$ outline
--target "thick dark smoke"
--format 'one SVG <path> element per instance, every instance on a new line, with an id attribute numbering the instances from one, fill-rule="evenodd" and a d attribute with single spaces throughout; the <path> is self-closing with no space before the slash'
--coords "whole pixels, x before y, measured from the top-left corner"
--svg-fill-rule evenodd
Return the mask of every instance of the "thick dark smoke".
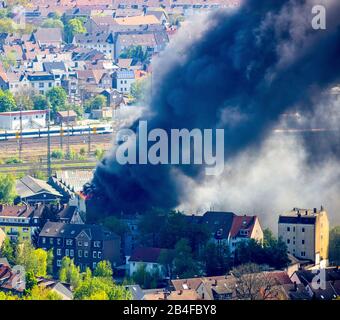
<path id="1" fill-rule="evenodd" d="M 242 7 L 234 12 L 221 11 L 203 19 L 201 23 L 206 23 L 200 36 L 187 46 L 180 43 L 170 46 L 154 67 L 154 75 L 152 95 L 150 106 L 151 115 L 147 117 L 149 129 L 158 128 L 169 130 L 173 128 L 202 128 L 225 128 L 225 160 L 231 159 L 248 147 L 260 147 L 266 136 L 276 125 L 281 115 L 293 108 L 305 113 L 313 112 L 314 106 L 320 102 L 323 92 L 339 81 L 340 75 L 340 22 L 338 18 L 340 11 L 340 1 L 277 0 L 273 1 L 249 0 L 243 3 Z M 107 205 L 111 213 L 130 212 L 141 212 L 151 207 L 173 208 L 178 206 L 183 195 L 191 192 L 188 185 L 179 182 L 178 175 L 186 175 L 198 182 L 204 175 L 204 166 L 136 165 L 118 165 L 112 157 L 108 156 L 97 168 L 93 182 L 96 196 Z M 311 23 L 313 17 L 311 8 L 316 4 L 324 4 L 327 10 L 327 30 L 313 30 Z"/>

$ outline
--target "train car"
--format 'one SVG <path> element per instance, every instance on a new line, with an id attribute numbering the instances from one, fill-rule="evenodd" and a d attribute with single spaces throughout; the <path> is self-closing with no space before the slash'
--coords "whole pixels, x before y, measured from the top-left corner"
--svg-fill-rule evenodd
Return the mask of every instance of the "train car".
<path id="1" fill-rule="evenodd" d="M 66 136 L 68 135 L 72 136 L 77 135 L 88 135 L 89 131 L 93 134 L 109 134 L 113 132 L 113 125 L 99 124 L 98 125 L 86 126 L 70 126 L 69 128 L 65 127 L 55 126 L 49 128 L 50 136 L 58 136 L 62 135 Z M 22 131 L 22 138 L 40 138 L 48 136 L 48 128 L 42 128 L 40 129 L 26 129 Z M 20 130 L 9 130 L 0 132 L 0 141 L 2 140 L 15 139 L 19 139 L 20 135 Z"/>

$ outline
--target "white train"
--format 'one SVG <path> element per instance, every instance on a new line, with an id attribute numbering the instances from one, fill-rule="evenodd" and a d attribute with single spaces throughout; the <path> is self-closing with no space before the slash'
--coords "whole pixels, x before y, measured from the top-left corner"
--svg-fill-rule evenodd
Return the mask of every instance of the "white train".
<path id="1" fill-rule="evenodd" d="M 78 135 L 88 135 L 90 130 L 92 134 L 108 134 L 113 132 L 113 128 L 112 125 L 106 125 L 100 124 L 102 125 L 80 126 L 69 126 L 69 133 L 67 127 L 56 127 L 54 126 L 50 128 L 50 136 L 58 136 L 62 135 L 66 136 L 69 135 L 73 136 Z M 47 137 L 48 133 L 47 128 L 42 128 L 40 129 L 26 129 L 22 131 L 22 138 L 36 138 Z M 20 137 L 20 130 L 9 130 L 0 132 L 0 140 L 17 139 Z"/>

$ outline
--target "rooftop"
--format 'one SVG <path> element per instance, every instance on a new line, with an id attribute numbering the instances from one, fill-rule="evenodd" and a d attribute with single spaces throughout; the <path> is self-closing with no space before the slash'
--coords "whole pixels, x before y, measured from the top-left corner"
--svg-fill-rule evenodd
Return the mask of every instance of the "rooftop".
<path id="1" fill-rule="evenodd" d="M 45 181 L 31 177 L 31 176 L 28 175 L 24 177 L 18 180 L 17 179 L 16 188 L 18 194 L 21 198 L 25 198 L 33 196 L 37 194 L 45 192 L 61 197 L 62 195 Z"/>

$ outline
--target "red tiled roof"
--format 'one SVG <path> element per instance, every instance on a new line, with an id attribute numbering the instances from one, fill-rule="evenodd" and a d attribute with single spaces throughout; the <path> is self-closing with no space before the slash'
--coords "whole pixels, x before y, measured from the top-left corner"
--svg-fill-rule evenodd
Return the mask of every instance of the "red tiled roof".
<path id="1" fill-rule="evenodd" d="M 245 229 L 249 230 L 249 232 L 248 236 L 250 236 L 255 222 L 256 220 L 256 216 L 238 216 L 234 215 L 232 225 L 230 231 L 230 236 L 232 237 L 236 237 L 239 233 L 241 229 Z"/>
<path id="2" fill-rule="evenodd" d="M 157 248 L 146 247 L 142 248 L 138 248 L 134 250 L 129 260 L 130 261 L 139 262 L 144 262 L 157 263 L 160 255 L 161 251 L 166 249 Z"/>

